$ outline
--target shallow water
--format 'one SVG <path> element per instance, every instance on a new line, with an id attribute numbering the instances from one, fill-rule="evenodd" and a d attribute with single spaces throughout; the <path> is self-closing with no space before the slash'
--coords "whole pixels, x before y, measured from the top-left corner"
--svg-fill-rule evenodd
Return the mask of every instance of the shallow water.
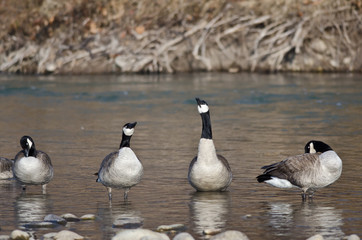
<path id="1" fill-rule="evenodd" d="M 51 156 L 56 175 L 48 186 L 46 195 L 41 194 L 41 186 L 29 186 L 25 195 L 14 181 L 0 181 L 0 235 L 9 234 L 12 230 L 32 221 L 41 221 L 45 215 L 53 213 L 59 215 L 70 212 L 79 216 L 90 213 L 97 215 L 97 220 L 77 222 L 53 229 L 33 229 L 40 238 L 44 233 L 69 229 L 90 239 L 110 239 L 119 229 L 112 226 L 117 218 L 134 218 L 142 220 L 144 228 L 155 229 L 160 225 L 182 223 L 196 239 L 205 239 L 201 232 L 205 229 L 238 230 L 248 235 L 250 239 L 304 239 L 319 233 L 327 239 L 340 239 L 344 236 L 355 233 L 362 237 L 362 195 L 361 172 L 362 127 L 361 123 L 362 103 L 362 76 L 345 74 L 279 74 L 275 75 L 253 74 L 204 74 L 96 76 L 0 76 L 0 156 L 13 158 L 20 149 L 19 138 L 24 135 L 32 136 L 38 149 L 45 151 Z M 255 177 L 262 172 L 260 167 L 303 152 L 305 143 L 312 139 L 326 141 L 344 161 L 342 177 L 334 184 L 316 192 L 314 202 L 302 203 L 299 191 L 278 189 L 257 183 Z M 223 193 L 196 193 L 187 182 L 188 165 L 196 153 L 201 131 L 201 121 L 194 99 L 197 95 L 209 102 L 215 144 L 218 152 L 227 158 L 232 168 L 234 179 L 228 191 Z M 121 139 L 123 124 L 133 121 L 138 122 L 130 145 L 144 164 L 144 176 L 140 184 L 131 189 L 128 202 L 123 202 L 123 191 L 113 190 L 113 204 L 109 204 L 106 189 L 96 181 L 93 173 L 97 172 L 102 159 L 109 153 L 117 149 Z"/>

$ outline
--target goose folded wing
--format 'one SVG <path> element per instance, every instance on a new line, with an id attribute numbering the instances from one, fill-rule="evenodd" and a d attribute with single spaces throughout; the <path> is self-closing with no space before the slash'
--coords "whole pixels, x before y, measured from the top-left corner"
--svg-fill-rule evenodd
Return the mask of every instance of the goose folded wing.
<path id="1" fill-rule="evenodd" d="M 319 154 L 315 154 L 305 153 L 307 154 L 298 155 L 290 157 L 280 162 L 268 165 L 261 168 L 265 170 L 263 174 L 282 179 L 285 179 L 289 181 L 294 185 L 298 186 L 302 185 L 299 182 L 300 176 L 307 172 L 313 171 L 313 170 L 318 162 Z"/>

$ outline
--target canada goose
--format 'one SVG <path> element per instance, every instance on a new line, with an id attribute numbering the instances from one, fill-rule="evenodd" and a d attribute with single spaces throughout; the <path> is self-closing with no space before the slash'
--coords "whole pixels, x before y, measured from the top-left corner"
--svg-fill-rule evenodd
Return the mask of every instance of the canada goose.
<path id="1" fill-rule="evenodd" d="M 96 182 L 100 182 L 107 188 L 110 202 L 112 200 L 112 196 L 111 192 L 112 188 L 121 188 L 125 189 L 124 195 L 124 199 L 127 199 L 130 188 L 134 186 L 140 182 L 143 174 L 143 168 L 142 164 L 130 147 L 130 140 L 134 132 L 134 129 L 137 123 L 138 122 L 128 123 L 123 126 L 123 132 L 122 139 L 119 150 L 111 153 L 105 157 L 101 164 L 100 168 L 97 174 L 98 176 Z"/>
<path id="2" fill-rule="evenodd" d="M 0 180 L 8 179 L 13 178 L 13 170 L 12 172 L 13 161 L 3 157 L 0 157 Z"/>
<path id="3" fill-rule="evenodd" d="M 300 155 L 292 156 L 280 162 L 262 167 L 266 171 L 261 175 L 257 176 L 258 182 L 265 182 L 273 186 L 281 188 L 287 188 L 298 187 L 302 189 L 302 198 L 305 202 L 307 194 L 310 199 L 312 199 L 314 191 L 317 189 L 325 187 L 333 183 L 340 177 L 342 170 L 342 161 L 337 154 L 333 151 L 331 147 L 324 142 L 311 140 L 305 145 L 305 153 Z"/>
<path id="4" fill-rule="evenodd" d="M 190 164 L 188 174 L 188 180 L 192 187 L 194 187 L 198 191 L 225 191 L 230 184 L 232 180 L 232 172 L 227 160 L 222 156 L 216 154 L 216 150 L 212 138 L 212 132 L 209 108 L 207 103 L 203 100 L 196 98 L 198 106 L 198 110 L 201 116 L 202 122 L 202 132 L 200 142 L 199 140 L 198 152 L 197 156 L 194 157 Z"/>
<path id="5" fill-rule="evenodd" d="M 13 167 L 13 172 L 14 176 L 22 185 L 24 192 L 27 185 L 42 185 L 43 193 L 46 193 L 46 185 L 50 182 L 53 177 L 53 168 L 50 157 L 44 152 L 36 150 L 35 144 L 33 140 L 30 136 L 23 136 L 20 140 L 20 144 L 23 150 L 20 151 L 15 157 Z"/>

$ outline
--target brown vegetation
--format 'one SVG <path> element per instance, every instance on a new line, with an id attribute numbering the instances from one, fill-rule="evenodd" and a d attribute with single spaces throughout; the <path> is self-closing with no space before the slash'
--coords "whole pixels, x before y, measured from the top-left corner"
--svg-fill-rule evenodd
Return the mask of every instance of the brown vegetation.
<path id="1" fill-rule="evenodd" d="M 39 73 L 100 73 L 123 72 L 171 72 L 194 71 L 226 71 L 235 72 L 244 70 L 251 71 L 362 71 L 362 0 L 356 0 L 247 0 L 239 1 L 227 0 L 223 1 L 143 0 L 139 1 L 113 0 L 13 0 L 0 2 L 1 25 L 0 38 L 0 72 Z"/>

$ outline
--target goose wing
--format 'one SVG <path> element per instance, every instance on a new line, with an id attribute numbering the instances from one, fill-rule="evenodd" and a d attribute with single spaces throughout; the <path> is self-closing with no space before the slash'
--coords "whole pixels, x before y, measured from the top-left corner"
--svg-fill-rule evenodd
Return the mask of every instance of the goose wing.
<path id="1" fill-rule="evenodd" d="M 300 182 L 301 178 L 300 176 L 312 171 L 319 162 L 319 154 L 315 154 L 305 153 L 305 154 L 293 156 L 286 159 L 280 162 L 265 166 L 262 167 L 262 169 L 265 169 L 263 176 L 272 177 L 276 177 L 281 179 L 285 179 L 289 181 L 294 185 L 301 186 Z"/>
<path id="2" fill-rule="evenodd" d="M 0 172 L 10 171 L 11 170 L 13 165 L 13 161 L 6 158 L 0 157 Z"/>
<path id="3" fill-rule="evenodd" d="M 15 162 L 20 159 L 24 157 L 25 157 L 24 150 L 22 150 L 18 152 L 14 158 L 14 162 Z"/>
<path id="4" fill-rule="evenodd" d="M 46 165 L 51 166 L 52 166 L 51 160 L 48 154 L 44 152 L 40 151 L 37 151 L 37 153 L 36 157 L 45 163 Z"/>
<path id="5" fill-rule="evenodd" d="M 193 167 L 193 166 L 197 160 L 197 156 L 195 156 L 192 160 L 189 166 L 188 175 L 189 178 L 190 176 L 191 170 Z"/>
<path id="6" fill-rule="evenodd" d="M 113 152 L 107 155 L 103 160 L 101 164 L 100 168 L 98 172 L 98 174 L 102 171 L 108 171 L 109 168 L 113 165 L 115 160 L 117 157 L 119 152 L 118 151 L 114 151 L 116 152 Z"/>
<path id="7" fill-rule="evenodd" d="M 231 168 L 226 158 L 221 155 L 217 155 L 218 158 L 228 170 L 230 172 L 231 172 Z"/>

